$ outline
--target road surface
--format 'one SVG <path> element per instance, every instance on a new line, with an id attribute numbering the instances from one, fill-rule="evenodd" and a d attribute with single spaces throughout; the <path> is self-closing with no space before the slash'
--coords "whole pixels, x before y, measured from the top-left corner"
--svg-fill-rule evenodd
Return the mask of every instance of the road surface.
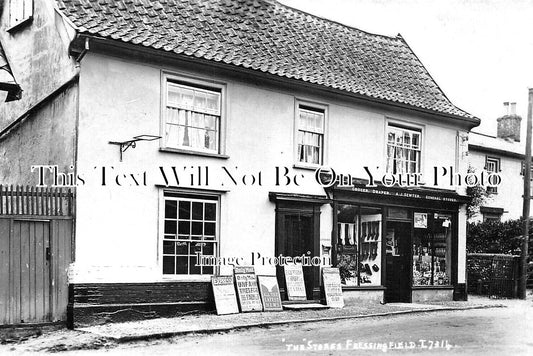
<path id="1" fill-rule="evenodd" d="M 96 353 L 104 353 L 108 355 L 205 355 L 305 355 L 309 354 L 326 355 L 345 355 L 349 354 L 366 355 L 393 354 L 440 355 L 533 355 L 533 302 L 515 301 L 507 308 L 497 308 L 455 311 L 444 311 L 373 318 L 286 325 L 266 328 L 255 328 L 215 334 L 182 336 L 164 340 L 154 340 L 124 344 L 104 350 L 86 350 L 61 353 L 61 355 L 92 355 Z"/>

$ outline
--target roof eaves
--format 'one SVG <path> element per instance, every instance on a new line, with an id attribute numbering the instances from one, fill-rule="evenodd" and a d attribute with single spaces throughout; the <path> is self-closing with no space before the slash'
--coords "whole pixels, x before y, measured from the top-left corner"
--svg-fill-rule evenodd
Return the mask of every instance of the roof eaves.
<path id="1" fill-rule="evenodd" d="M 469 143 L 468 145 L 469 149 L 469 151 L 474 151 L 505 156 L 513 158 L 521 159 L 525 159 L 525 154 L 505 149 L 491 147 L 491 146 L 482 145 Z"/>

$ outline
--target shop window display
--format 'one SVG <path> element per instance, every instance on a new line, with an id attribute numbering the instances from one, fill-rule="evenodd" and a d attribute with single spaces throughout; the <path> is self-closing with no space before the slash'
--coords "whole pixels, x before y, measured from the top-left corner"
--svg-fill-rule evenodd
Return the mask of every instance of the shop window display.
<path id="1" fill-rule="evenodd" d="M 381 285 L 381 260 L 382 220 L 381 209 L 377 208 L 362 207 L 344 204 L 339 204 L 337 212 L 337 266 L 340 271 L 342 284 L 346 286 L 364 286 Z"/>
<path id="2" fill-rule="evenodd" d="M 413 286 L 437 285 L 450 285 L 451 281 L 451 237 L 452 233 L 451 216 L 446 214 L 415 213 L 415 220 L 413 244 Z"/>

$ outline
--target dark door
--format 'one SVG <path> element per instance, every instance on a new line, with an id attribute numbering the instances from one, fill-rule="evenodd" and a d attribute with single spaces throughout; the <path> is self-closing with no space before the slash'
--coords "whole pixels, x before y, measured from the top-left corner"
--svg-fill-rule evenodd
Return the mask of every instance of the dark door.
<path id="1" fill-rule="evenodd" d="M 411 302 L 411 287 L 410 283 L 411 271 L 411 256 L 410 252 L 412 224 L 408 222 L 388 221 L 387 226 L 387 232 L 386 239 L 387 243 L 386 250 L 386 288 L 385 298 L 386 302 Z"/>
<path id="2" fill-rule="evenodd" d="M 311 257 L 317 256 L 320 251 L 315 251 L 316 240 L 315 219 L 313 212 L 278 212 L 278 224 L 276 238 L 276 256 L 281 255 L 294 257 L 303 255 Z M 304 266 L 303 271 L 307 297 L 308 300 L 320 298 L 319 293 L 320 289 L 318 277 L 319 275 L 319 267 Z M 285 291 L 285 281 L 283 268 L 278 266 L 277 271 L 278 280 L 283 292 Z M 284 295 L 286 300 L 286 293 L 281 293 Z"/>

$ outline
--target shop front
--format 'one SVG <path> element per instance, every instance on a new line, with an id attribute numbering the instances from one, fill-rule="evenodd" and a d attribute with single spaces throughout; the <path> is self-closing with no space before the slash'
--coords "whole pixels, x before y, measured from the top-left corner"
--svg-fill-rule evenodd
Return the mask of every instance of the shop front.
<path id="1" fill-rule="evenodd" d="M 388 302 L 414 302 L 432 300 L 452 300 L 457 287 L 458 265 L 458 217 L 460 206 L 466 202 L 466 198 L 452 191 L 424 189 L 409 189 L 376 187 L 369 188 L 362 185 L 349 188 L 330 188 L 327 193 L 333 203 L 332 261 L 334 266 L 339 267 L 345 299 L 370 299 Z"/>

